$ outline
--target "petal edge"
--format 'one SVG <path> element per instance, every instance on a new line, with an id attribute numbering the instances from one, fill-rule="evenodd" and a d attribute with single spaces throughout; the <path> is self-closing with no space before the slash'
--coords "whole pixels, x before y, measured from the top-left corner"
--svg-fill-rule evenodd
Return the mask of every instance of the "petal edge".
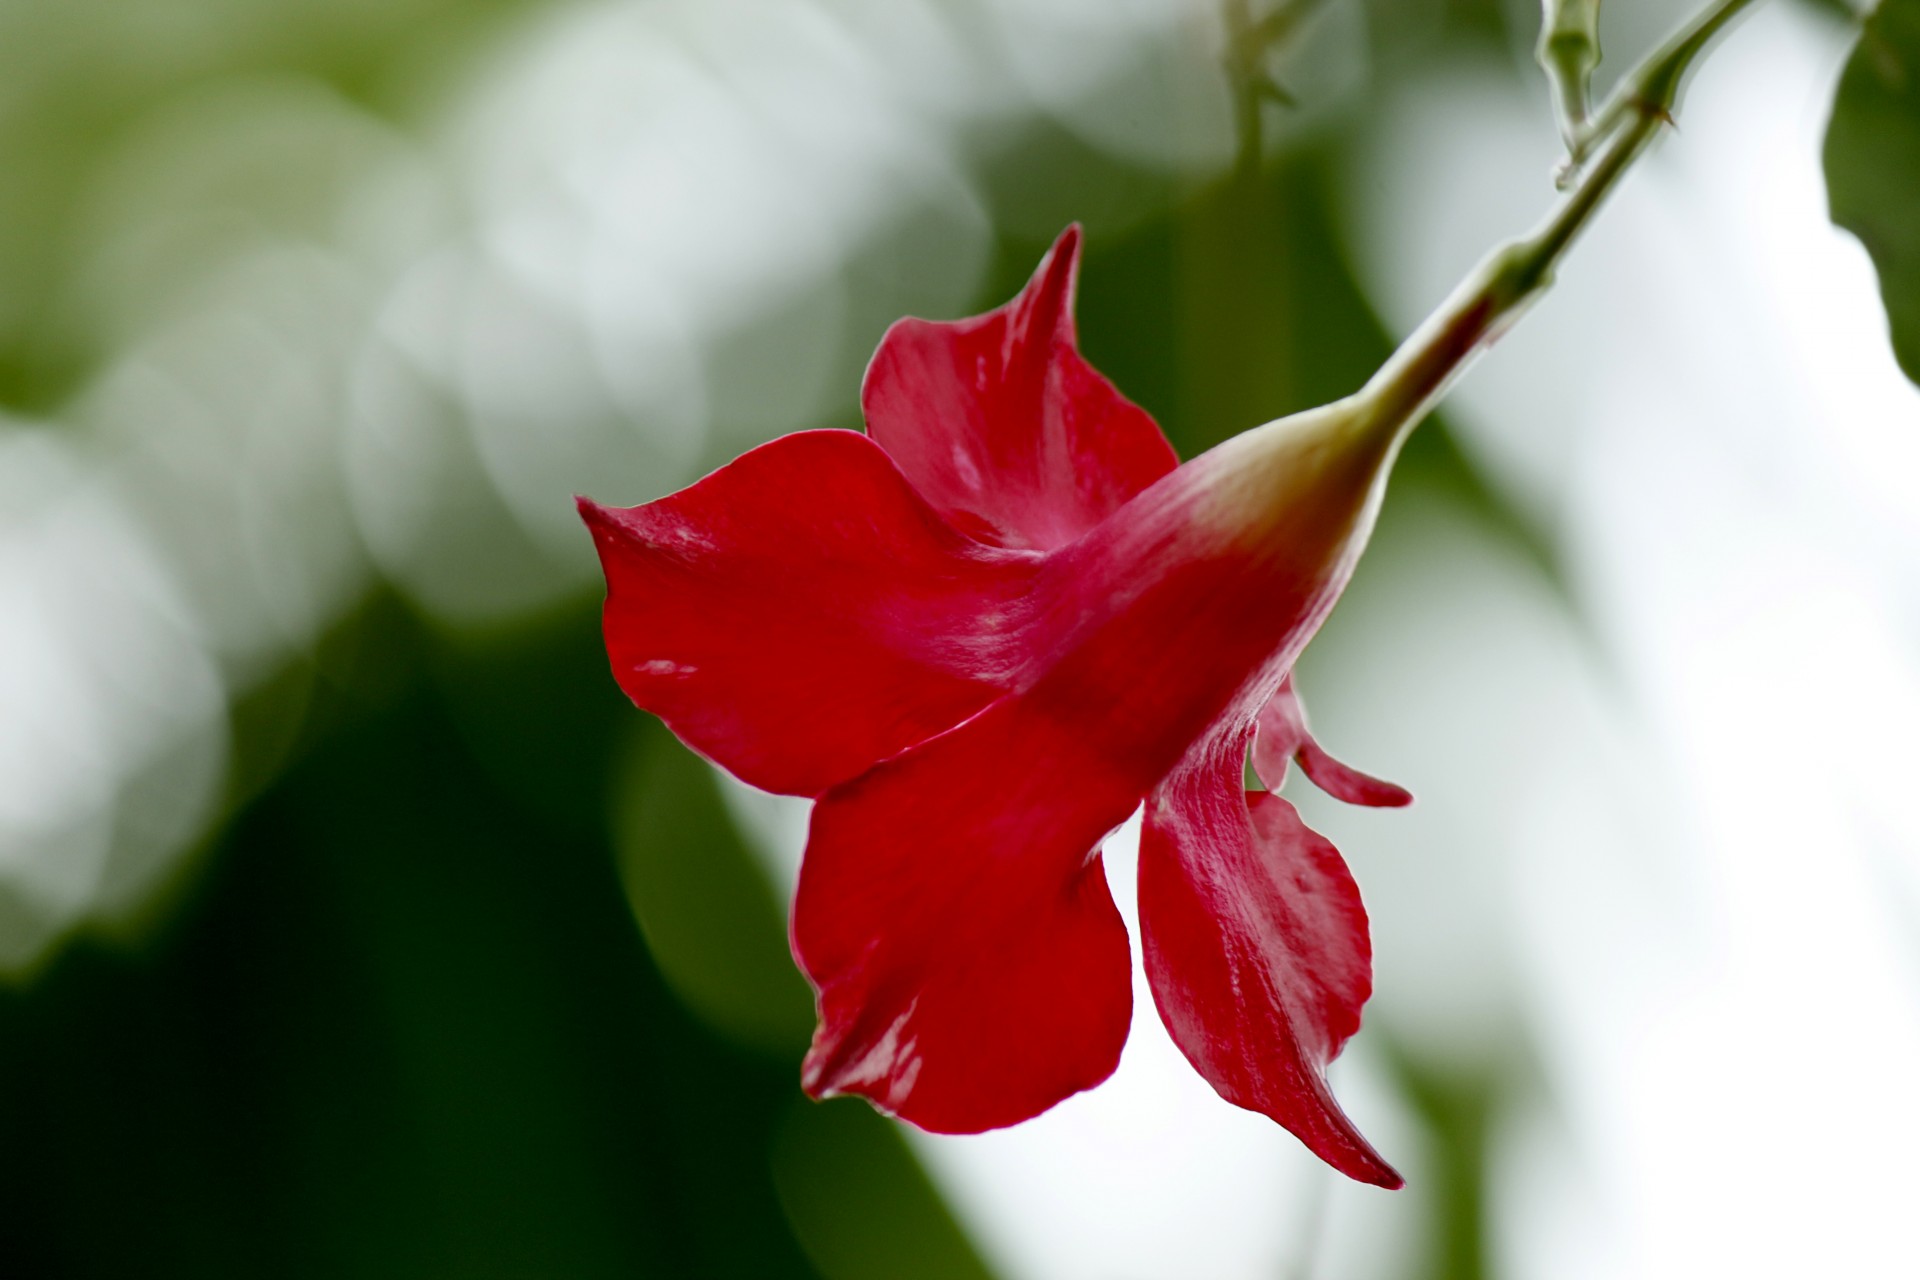
<path id="1" fill-rule="evenodd" d="M 794 907 L 792 938 L 796 958 L 817 989 L 820 1024 L 802 1071 L 809 1094 L 857 1093 L 924 1130 L 951 1133 L 976 1132 L 1020 1122 L 1107 1078 L 1118 1062 L 1131 1018 L 1131 962 L 1125 927 L 1109 894 L 1098 852 L 1100 842 L 1138 803 L 1119 781 L 1109 785 L 1081 743 L 1010 696 L 953 730 L 826 794 L 816 806 Z"/>
<path id="2" fill-rule="evenodd" d="M 1401 807 L 1412 803 L 1413 795 L 1404 788 L 1344 764 L 1325 751 L 1310 733 L 1304 708 L 1290 674 L 1260 712 L 1250 759 L 1255 773 L 1270 792 L 1279 790 L 1286 776 L 1289 759 L 1296 760 L 1311 781 L 1330 796 L 1349 804 L 1372 807 Z"/>
<path id="3" fill-rule="evenodd" d="M 756 787 L 789 794 L 815 795 L 976 712 L 999 695 L 1021 647 L 1022 602 L 1034 570 L 1034 557 L 981 546 L 951 529 L 920 499 L 881 448 L 856 431 L 815 431 L 780 437 L 657 503 L 622 509 L 579 502 L 607 575 L 604 638 L 617 683 L 637 705 L 660 716 L 690 746 Z"/>
<path id="4" fill-rule="evenodd" d="M 1077 224 L 1064 231 L 1020 294 L 1002 308 L 951 323 L 907 318 L 890 327 L 869 365 L 862 387 L 862 405 L 869 432 L 897 461 L 914 486 L 955 526 L 996 545 L 1046 550 L 1072 541 L 1176 466 L 1178 459 L 1154 420 L 1087 363 L 1078 350 L 1072 310 L 1081 236 Z"/>
<path id="5" fill-rule="evenodd" d="M 1199 747 L 1149 802 L 1141 843 L 1139 897 L 1143 952 L 1157 1008 L 1172 1037 L 1199 1073 L 1229 1102 L 1267 1115 L 1299 1137 L 1320 1158 L 1356 1180 L 1393 1190 L 1404 1181 L 1360 1133 L 1333 1097 L 1324 1070 L 1360 1025 L 1360 1011 L 1371 990 L 1371 957 L 1366 916 L 1351 877 L 1333 846 L 1306 827 L 1290 804 L 1272 792 L 1247 794 L 1240 785 L 1247 731 L 1223 730 Z"/>

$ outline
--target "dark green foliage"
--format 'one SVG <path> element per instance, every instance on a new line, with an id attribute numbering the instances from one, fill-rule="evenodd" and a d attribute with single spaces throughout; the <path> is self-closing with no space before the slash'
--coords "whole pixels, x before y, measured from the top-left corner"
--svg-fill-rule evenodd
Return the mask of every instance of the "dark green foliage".
<path id="1" fill-rule="evenodd" d="M 1879 275 L 1895 353 L 1908 377 L 1920 384 L 1920 0 L 1885 0 L 1867 22 L 1841 81 L 1825 144 L 1824 159 L 1832 220 L 1857 236 L 1872 257 Z"/>
<path id="2" fill-rule="evenodd" d="M 946 1275 L 979 1274 L 979 1266 L 892 1131 L 850 1106 L 795 1130 L 797 1059 L 730 1045 L 690 1017 L 659 978 L 626 906 L 604 828 L 612 752 L 637 717 L 606 679 L 590 615 L 450 657 L 389 610 L 375 610 L 341 652 L 391 660 L 386 676 L 353 659 L 318 672 L 313 738 L 231 825 L 201 893 L 163 937 L 136 956 L 85 945 L 70 952 L 32 987 L 0 998 L 0 1276 L 37 1277 L 814 1277 L 776 1196 L 771 1158 L 828 1165 L 849 1140 L 891 1162 L 894 1250 L 924 1249 Z M 684 811 L 664 839 L 712 843 L 733 839 L 718 803 Z M 824 1123 L 830 1141 L 816 1154 L 804 1142 Z M 522 757 L 540 752 L 557 758 L 544 771 Z"/>

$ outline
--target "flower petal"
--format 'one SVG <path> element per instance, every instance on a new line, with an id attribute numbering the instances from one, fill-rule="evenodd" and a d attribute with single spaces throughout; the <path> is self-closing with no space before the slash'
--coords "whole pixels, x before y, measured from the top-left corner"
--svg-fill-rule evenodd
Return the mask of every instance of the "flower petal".
<path id="1" fill-rule="evenodd" d="M 1305 774 L 1323 791 L 1344 803 L 1373 807 L 1404 807 L 1413 801 L 1412 793 L 1400 786 L 1357 770 L 1334 759 L 1310 737 L 1300 747 L 1296 756 Z"/>
<path id="2" fill-rule="evenodd" d="M 1360 1181 L 1394 1189 L 1403 1181 L 1356 1129 L 1331 1095 L 1324 1070 L 1355 1030 L 1372 985 L 1367 920 L 1355 886 L 1334 846 L 1307 828 L 1289 803 L 1271 792 L 1246 793 L 1240 784 L 1248 737 L 1244 729 L 1224 729 L 1202 742 L 1148 803 L 1140 853 L 1139 900 L 1146 971 L 1164 1024 L 1189 1060 L 1225 1099 L 1274 1118 L 1332 1166 Z"/>
<path id="3" fill-rule="evenodd" d="M 1308 729 L 1305 711 L 1289 677 L 1261 711 L 1251 756 L 1254 772 L 1269 790 L 1278 791 L 1285 779 L 1289 758 L 1298 760 L 1307 776 L 1324 791 L 1345 803 L 1375 807 L 1399 807 L 1411 803 L 1413 796 L 1404 788 L 1356 770 L 1331 757 L 1315 740 Z"/>
<path id="4" fill-rule="evenodd" d="M 1127 934 L 1104 880 L 1098 845 L 1137 805 L 1137 795 L 1105 772 L 1081 736 L 1008 697 L 959 727 L 824 795 L 815 809 L 791 927 L 795 956 L 818 990 L 820 1024 L 803 1069 L 803 1085 L 815 1097 L 852 1092 L 931 1132 L 974 1132 L 1020 1122 L 1105 1079 L 1117 1064 L 1132 1012 Z"/>
<path id="5" fill-rule="evenodd" d="M 637 508 L 611 509 L 580 500 L 609 581 L 603 626 L 614 675 L 634 703 L 661 716 L 684 741 L 752 785 L 776 792 L 813 796 L 971 715 L 998 696 L 1016 657 L 1021 607 L 1037 557 L 982 546 L 951 529 L 924 503 L 877 444 L 853 431 L 816 431 L 775 439 L 677 494 Z"/>
<path id="6" fill-rule="evenodd" d="M 1064 232 L 1020 295 L 994 312 L 952 323 L 905 319 L 889 328 L 867 371 L 861 397 L 869 432 L 892 455 L 917 489 L 957 527 L 996 545 L 1046 550 L 1073 540 L 1178 464 L 1176 455 L 1150 416 L 1125 398 L 1082 358 L 1077 348 L 1072 306 L 1081 233 L 1076 225 Z"/>

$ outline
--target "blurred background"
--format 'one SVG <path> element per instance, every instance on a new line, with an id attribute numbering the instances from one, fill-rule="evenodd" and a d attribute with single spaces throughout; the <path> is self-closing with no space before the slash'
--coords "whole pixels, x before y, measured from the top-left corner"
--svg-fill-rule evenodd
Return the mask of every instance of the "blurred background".
<path id="1" fill-rule="evenodd" d="M 1414 439 L 1365 564 L 1300 674 L 1323 742 L 1420 797 L 1408 812 L 1300 802 L 1352 862 L 1374 919 L 1377 993 L 1335 1084 L 1411 1186 L 1391 1195 L 1331 1176 L 1276 1127 L 1216 1100 L 1144 1012 L 1116 1078 L 1018 1130 L 952 1140 L 903 1131 L 854 1101 L 808 1104 L 796 1084 L 812 1012 L 781 924 L 806 812 L 720 778 L 617 693 L 597 637 L 598 569 L 570 495 L 629 505 L 661 495 L 778 432 L 856 424 L 860 370 L 892 318 L 962 316 L 1006 299 L 1068 220 L 1088 230 L 1078 314 L 1088 355 L 1190 455 L 1245 427 L 1350 392 L 1483 251 L 1547 209 L 1556 154 L 1529 0 L 1327 0 L 1272 50 L 1247 31 L 1265 0 L 11 0 L 0 4 L 0 1276 L 977 1277 L 1036 1280 L 1905 1275 L 1920 1273 L 1920 808 L 1920 395 L 1896 372 L 1865 254 L 1827 223 L 1817 149 L 1852 20 L 1838 5 L 1774 0 L 1706 62 L 1681 121 L 1576 253 L 1559 286 Z M 1603 82 L 1677 19 L 1671 0 L 1607 0 Z M 1235 104 L 1256 68 L 1286 87 L 1250 136 Z M 1133 853 L 1124 831 L 1107 854 L 1124 905 Z"/>

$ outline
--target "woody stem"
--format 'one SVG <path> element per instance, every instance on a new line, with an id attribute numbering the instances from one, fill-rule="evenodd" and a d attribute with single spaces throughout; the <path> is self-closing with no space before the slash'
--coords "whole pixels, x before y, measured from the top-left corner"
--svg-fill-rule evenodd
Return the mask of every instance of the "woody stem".
<path id="1" fill-rule="evenodd" d="M 1593 157 L 1559 207 L 1532 233 L 1504 244 L 1489 254 L 1403 344 L 1358 394 L 1358 399 L 1371 402 L 1373 418 L 1403 434 L 1417 423 L 1458 377 L 1551 286 L 1557 266 L 1608 196 L 1665 125 L 1672 122 L 1683 80 L 1708 43 L 1753 0 L 1718 0 L 1624 78 L 1604 106 L 1591 116 L 1575 150 L 1575 160 Z"/>

